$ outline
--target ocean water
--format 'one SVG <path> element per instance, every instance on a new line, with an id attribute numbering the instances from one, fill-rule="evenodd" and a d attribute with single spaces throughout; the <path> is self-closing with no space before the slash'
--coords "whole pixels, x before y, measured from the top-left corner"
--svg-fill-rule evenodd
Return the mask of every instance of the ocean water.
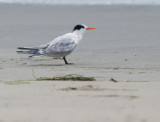
<path id="1" fill-rule="evenodd" d="M 0 0 L 0 3 L 7 3 L 14 4 L 12 3 L 27 4 L 45 4 L 60 5 L 112 5 L 116 4 L 129 5 L 160 5 L 160 0 Z"/>

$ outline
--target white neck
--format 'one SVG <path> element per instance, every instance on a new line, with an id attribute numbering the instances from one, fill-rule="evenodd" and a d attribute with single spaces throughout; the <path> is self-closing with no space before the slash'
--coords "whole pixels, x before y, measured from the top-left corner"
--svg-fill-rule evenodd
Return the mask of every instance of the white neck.
<path id="1" fill-rule="evenodd" d="M 75 34 L 77 37 L 77 41 L 79 42 L 82 38 L 85 31 L 86 30 L 76 30 L 71 33 Z"/>
<path id="2" fill-rule="evenodd" d="M 74 32 L 73 30 L 73 35 L 74 33 L 77 37 L 77 40 L 76 40 L 78 44 L 79 42 L 82 38 L 84 33 L 84 31 L 79 30 L 75 30 Z"/>

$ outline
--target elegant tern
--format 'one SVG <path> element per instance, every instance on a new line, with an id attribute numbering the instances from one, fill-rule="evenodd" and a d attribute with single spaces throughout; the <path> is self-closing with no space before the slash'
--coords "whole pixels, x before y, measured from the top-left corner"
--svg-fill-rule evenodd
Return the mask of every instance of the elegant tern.
<path id="1" fill-rule="evenodd" d="M 17 53 L 22 54 L 30 54 L 32 55 L 28 57 L 38 57 L 42 56 L 57 57 L 63 57 L 65 64 L 71 64 L 67 62 L 66 57 L 68 55 L 75 49 L 82 38 L 85 31 L 91 29 L 97 29 L 94 27 L 87 27 L 87 26 L 83 24 L 79 24 L 74 27 L 72 32 L 58 37 L 56 38 L 52 41 L 47 44 L 38 46 L 39 47 L 18 47 L 19 51 L 17 51 Z"/>

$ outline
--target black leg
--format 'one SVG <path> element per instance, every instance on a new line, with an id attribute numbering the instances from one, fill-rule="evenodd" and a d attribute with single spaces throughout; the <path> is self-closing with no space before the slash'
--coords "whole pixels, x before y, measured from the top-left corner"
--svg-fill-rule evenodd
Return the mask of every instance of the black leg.
<path id="1" fill-rule="evenodd" d="M 66 65 L 67 64 L 74 64 L 72 63 L 68 63 L 64 55 L 63 59 Z"/>
<path id="2" fill-rule="evenodd" d="M 63 57 L 65 64 L 69 64 L 68 63 L 65 57 Z"/>

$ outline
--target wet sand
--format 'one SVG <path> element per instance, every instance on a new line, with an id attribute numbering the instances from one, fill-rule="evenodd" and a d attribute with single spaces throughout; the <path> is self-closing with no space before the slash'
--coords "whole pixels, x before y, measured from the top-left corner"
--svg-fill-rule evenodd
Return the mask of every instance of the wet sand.
<path id="1" fill-rule="evenodd" d="M 0 5 L 0 43 L 1 41 L 0 50 L 0 122 L 8 122 L 12 121 L 19 122 L 45 122 L 63 122 L 95 122 L 99 121 L 104 122 L 151 122 L 160 120 L 159 114 L 160 110 L 160 100 L 159 96 L 160 86 L 160 55 L 159 51 L 160 47 L 160 14 L 160 7 L 156 6 L 41 6 L 5 5 Z M 21 46 L 35 46 L 47 43 L 56 37 L 70 31 L 77 23 L 83 23 L 89 26 L 93 26 L 98 29 L 86 32 L 81 43 L 71 55 L 67 57 L 68 61 L 74 63 L 74 65 L 64 65 L 63 60 L 42 57 L 37 59 L 28 59 L 26 55 L 20 55 L 16 54 L 16 47 Z M 96 81 L 85 82 L 75 81 L 35 81 L 40 77 L 47 77 L 64 76 L 70 74 L 78 74 L 89 77 L 94 77 Z M 119 82 L 110 81 L 111 77 Z"/>

